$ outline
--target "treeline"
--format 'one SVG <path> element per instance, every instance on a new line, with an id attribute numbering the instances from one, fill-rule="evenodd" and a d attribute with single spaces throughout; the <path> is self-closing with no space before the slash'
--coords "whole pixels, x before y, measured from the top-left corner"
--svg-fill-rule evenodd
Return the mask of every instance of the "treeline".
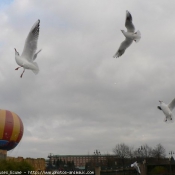
<path id="1" fill-rule="evenodd" d="M 136 161 L 139 163 L 143 164 L 145 163 L 158 164 L 167 162 L 166 154 L 166 150 L 165 149 L 160 143 L 158 144 L 154 147 L 148 146 L 150 145 L 145 144 L 139 147 L 135 148 L 127 145 L 123 143 L 119 144 L 117 144 L 113 150 L 113 151 L 116 156 L 117 167 L 125 169 L 125 168 L 130 167 L 130 165 Z M 113 161 L 115 161 L 114 159 Z"/>
<path id="2" fill-rule="evenodd" d="M 166 153 L 165 149 L 160 143 L 158 144 L 153 148 L 149 146 L 146 144 L 143 145 L 137 148 L 132 147 L 127 145 L 123 143 L 119 144 L 117 144 L 115 148 L 113 150 L 114 154 L 118 157 L 116 158 L 140 158 L 138 157 L 147 158 L 155 158 L 160 159 L 165 158 L 165 151 Z"/>
<path id="3" fill-rule="evenodd" d="M 30 171 L 34 170 L 34 167 L 32 165 L 25 161 L 20 162 L 10 161 L 4 160 L 0 160 L 0 172 L 6 171 L 10 172 L 8 171 L 19 171 L 23 172 L 21 173 L 22 175 L 28 173 L 26 172 Z"/>

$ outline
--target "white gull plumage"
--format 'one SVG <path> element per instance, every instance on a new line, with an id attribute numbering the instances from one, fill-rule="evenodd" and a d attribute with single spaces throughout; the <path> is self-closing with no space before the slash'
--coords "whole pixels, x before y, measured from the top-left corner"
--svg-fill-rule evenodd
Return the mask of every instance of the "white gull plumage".
<path id="1" fill-rule="evenodd" d="M 163 102 L 164 101 L 158 101 L 160 102 L 160 106 L 157 106 L 158 109 L 163 111 L 163 112 L 165 116 L 165 122 L 170 121 L 172 122 L 173 121 L 173 117 L 172 110 L 174 109 L 175 105 L 175 98 L 171 101 L 172 102 L 168 104 L 168 105 Z"/>
<path id="2" fill-rule="evenodd" d="M 126 15 L 125 26 L 127 28 L 127 32 L 126 32 L 123 30 L 121 30 L 125 37 L 126 37 L 124 41 L 121 44 L 119 48 L 113 57 L 115 58 L 119 57 L 124 54 L 125 50 L 132 44 L 133 40 L 136 42 L 138 42 L 140 40 L 141 36 L 141 34 L 139 30 L 136 32 L 135 33 L 135 28 L 132 22 L 132 17 L 129 11 L 126 11 Z"/>
<path id="3" fill-rule="evenodd" d="M 36 53 L 37 47 L 37 43 L 39 35 L 40 24 L 40 20 L 37 20 L 31 29 L 26 39 L 24 48 L 22 53 L 21 56 L 19 54 L 15 48 L 15 57 L 16 63 L 21 67 L 18 67 L 14 70 L 17 70 L 22 67 L 24 69 L 21 75 L 21 79 L 25 70 L 25 69 L 29 69 L 33 71 L 36 75 L 39 71 L 39 68 L 36 62 L 33 61 L 37 58 L 37 54 L 42 50 L 40 50 L 37 52 Z"/>
<path id="4" fill-rule="evenodd" d="M 133 162 L 135 163 L 131 164 L 131 167 L 134 167 L 137 171 L 137 172 L 141 174 L 140 169 L 137 163 L 138 162 Z"/>

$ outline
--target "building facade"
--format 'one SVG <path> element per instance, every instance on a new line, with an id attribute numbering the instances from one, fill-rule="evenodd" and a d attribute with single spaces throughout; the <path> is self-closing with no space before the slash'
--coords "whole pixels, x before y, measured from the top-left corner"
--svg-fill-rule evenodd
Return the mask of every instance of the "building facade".
<path id="1" fill-rule="evenodd" d="M 89 162 L 96 164 L 105 164 L 109 158 L 114 158 L 115 160 L 116 156 L 114 155 L 54 155 L 50 154 L 48 157 L 52 163 L 53 164 L 59 160 L 60 162 L 60 160 L 66 163 L 69 162 L 74 162 L 75 167 L 85 167 L 86 163 L 90 163 Z"/>

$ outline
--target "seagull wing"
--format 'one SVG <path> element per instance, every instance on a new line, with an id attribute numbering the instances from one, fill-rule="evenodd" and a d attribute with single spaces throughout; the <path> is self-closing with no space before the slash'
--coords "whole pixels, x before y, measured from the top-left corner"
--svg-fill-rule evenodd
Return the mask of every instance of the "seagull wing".
<path id="1" fill-rule="evenodd" d="M 141 173 L 140 170 L 139 166 L 138 166 L 137 162 L 133 162 L 135 163 L 131 164 L 131 167 L 133 167 L 140 173 Z"/>
<path id="2" fill-rule="evenodd" d="M 133 40 L 126 38 L 121 44 L 118 50 L 114 56 L 112 57 L 116 58 L 119 57 L 124 54 L 125 50 L 132 44 Z"/>
<path id="3" fill-rule="evenodd" d="M 137 162 L 133 162 L 135 163 L 131 164 L 131 167 L 136 167 L 134 166 L 138 163 Z"/>
<path id="4" fill-rule="evenodd" d="M 137 164 L 135 167 L 139 174 L 140 172 L 141 174 L 139 166 Z"/>
<path id="5" fill-rule="evenodd" d="M 22 55 L 21 56 L 26 58 L 29 61 L 33 61 L 33 57 L 36 51 L 37 47 L 37 43 L 39 35 L 40 20 L 38 20 L 33 26 L 30 31 L 26 39 L 25 44 Z"/>
<path id="6" fill-rule="evenodd" d="M 127 28 L 127 32 L 134 32 L 135 30 L 135 28 L 132 22 L 132 17 L 129 11 L 126 11 L 126 15 L 125 26 Z"/>
<path id="7" fill-rule="evenodd" d="M 169 110 L 173 110 L 173 109 L 175 106 L 175 97 L 169 105 L 168 103 L 168 107 L 171 109 Z"/>

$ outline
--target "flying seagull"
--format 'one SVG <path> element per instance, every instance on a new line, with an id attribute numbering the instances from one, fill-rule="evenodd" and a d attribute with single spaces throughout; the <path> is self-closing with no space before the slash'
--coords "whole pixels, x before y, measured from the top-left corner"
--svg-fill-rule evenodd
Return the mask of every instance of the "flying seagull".
<path id="1" fill-rule="evenodd" d="M 20 77 L 22 78 L 23 75 L 25 71 L 25 69 L 29 69 L 33 71 L 36 75 L 39 71 L 39 68 L 36 62 L 33 61 L 37 58 L 37 54 L 42 50 L 40 50 L 37 52 L 36 53 L 37 47 L 37 43 L 39 35 L 40 24 L 40 20 L 37 20 L 31 29 L 26 39 L 24 48 L 22 53 L 21 56 L 19 54 L 15 48 L 15 57 L 16 63 L 21 67 L 18 67 L 14 70 L 17 70 L 22 67 L 24 69 Z"/>
<path id="2" fill-rule="evenodd" d="M 136 42 L 140 42 L 139 41 L 141 37 L 141 34 L 139 30 L 136 32 L 135 33 L 135 28 L 132 22 L 132 17 L 129 11 L 126 11 L 126 15 L 125 26 L 127 28 L 127 32 L 126 32 L 123 30 L 120 31 L 124 34 L 125 38 L 126 37 L 124 41 L 121 44 L 118 50 L 113 57 L 115 58 L 119 57 L 124 54 L 125 50 L 132 44 L 133 40 Z"/>
<path id="3" fill-rule="evenodd" d="M 134 167 L 137 171 L 137 172 L 141 174 L 140 169 L 137 163 L 138 162 L 133 162 L 135 163 L 131 164 L 131 167 Z"/>
<path id="4" fill-rule="evenodd" d="M 157 106 L 158 109 L 163 111 L 163 112 L 165 115 L 165 122 L 169 121 L 173 121 L 173 116 L 172 111 L 175 106 L 175 97 L 171 102 L 171 103 L 167 105 L 168 104 L 166 104 L 162 101 L 158 101 L 160 102 L 160 106 Z"/>

